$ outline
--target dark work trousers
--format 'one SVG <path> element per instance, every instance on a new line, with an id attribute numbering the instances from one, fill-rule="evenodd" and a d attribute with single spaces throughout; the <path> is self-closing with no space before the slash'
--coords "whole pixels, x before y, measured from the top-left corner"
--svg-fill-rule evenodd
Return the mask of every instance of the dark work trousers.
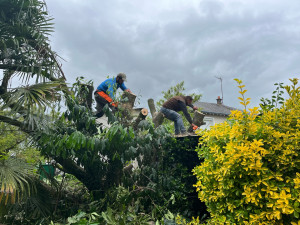
<path id="1" fill-rule="evenodd" d="M 108 105 L 112 110 L 112 112 L 115 112 L 116 111 L 116 107 L 112 106 L 107 100 L 102 97 L 96 92 L 94 92 L 94 95 L 96 103 L 96 117 L 99 118 L 103 116 L 104 114 L 103 109 L 108 103 Z"/>
<path id="2" fill-rule="evenodd" d="M 166 118 L 174 122 L 175 134 L 176 135 L 180 134 L 185 134 L 186 132 L 186 131 L 181 115 L 173 110 L 162 107 L 160 111 L 164 114 Z"/>

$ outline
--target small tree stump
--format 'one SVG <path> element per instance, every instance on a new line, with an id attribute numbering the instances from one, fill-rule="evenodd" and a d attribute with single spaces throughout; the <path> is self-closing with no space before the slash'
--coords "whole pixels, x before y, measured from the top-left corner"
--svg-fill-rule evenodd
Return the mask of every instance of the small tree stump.
<path id="1" fill-rule="evenodd" d="M 142 108 L 140 111 L 139 115 L 138 116 L 135 120 L 133 124 L 134 131 L 135 130 L 136 130 L 138 126 L 138 125 L 141 121 L 145 119 L 148 114 L 148 110 L 146 108 Z"/>
<path id="2" fill-rule="evenodd" d="M 193 124 L 197 125 L 195 126 L 200 126 L 205 124 L 203 121 L 203 120 L 205 116 L 206 115 L 202 113 L 196 110 L 195 112 L 194 110 Z"/>
<path id="3" fill-rule="evenodd" d="M 128 120 L 132 120 L 132 114 L 131 116 L 133 109 L 134 104 L 136 97 L 137 96 L 128 92 L 124 91 L 121 97 L 120 103 L 119 104 L 119 108 L 122 114 L 123 119 Z"/>
<path id="4" fill-rule="evenodd" d="M 163 123 L 164 117 L 163 113 L 161 112 L 156 112 L 154 115 L 153 119 L 152 120 L 154 124 L 155 129 L 156 128 Z"/>
<path id="5" fill-rule="evenodd" d="M 137 96 L 133 94 L 126 91 L 124 91 L 121 97 L 121 99 L 120 106 L 123 108 L 127 108 L 125 109 L 131 110 L 133 108 L 136 97 Z"/>
<path id="6" fill-rule="evenodd" d="M 148 99 L 148 104 L 152 118 L 153 124 L 154 122 L 154 127 L 156 128 L 163 123 L 164 117 L 163 113 L 159 112 L 156 112 L 155 103 L 154 105 L 154 100 L 152 99 Z"/>
<path id="7" fill-rule="evenodd" d="M 206 124 L 203 121 L 205 114 L 202 113 L 198 111 L 194 111 L 193 124 L 194 124 L 199 127 L 201 127 L 199 126 Z M 191 125 L 188 129 L 188 132 L 193 132 L 193 128 Z"/>
<path id="8" fill-rule="evenodd" d="M 152 118 L 154 118 L 156 112 L 155 103 L 154 105 L 154 100 L 152 99 L 148 99 L 148 104 Z"/>
<path id="9" fill-rule="evenodd" d="M 142 109 L 145 109 L 143 108 L 133 108 L 131 111 L 131 116 L 134 117 L 138 117 Z"/>

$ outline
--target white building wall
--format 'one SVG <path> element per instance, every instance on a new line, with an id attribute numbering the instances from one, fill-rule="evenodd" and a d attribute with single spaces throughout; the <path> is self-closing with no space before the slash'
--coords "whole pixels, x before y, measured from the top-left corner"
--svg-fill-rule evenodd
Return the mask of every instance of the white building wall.
<path id="1" fill-rule="evenodd" d="M 210 129 L 210 127 L 215 125 L 216 124 L 221 123 L 225 121 L 226 121 L 227 117 L 223 116 L 217 116 L 213 115 L 215 116 L 208 115 L 210 116 L 206 116 L 204 117 L 204 121 L 206 124 L 201 126 L 200 129 Z"/>
<path id="2" fill-rule="evenodd" d="M 221 123 L 225 121 L 226 121 L 227 117 L 223 116 L 211 116 L 214 118 L 215 124 Z"/>
<path id="3" fill-rule="evenodd" d="M 101 117 L 96 119 L 96 121 L 99 125 L 99 123 L 103 124 L 104 129 L 105 128 L 108 128 L 112 126 L 109 124 L 108 123 L 108 117 L 107 119 L 106 115 L 104 115 Z"/>

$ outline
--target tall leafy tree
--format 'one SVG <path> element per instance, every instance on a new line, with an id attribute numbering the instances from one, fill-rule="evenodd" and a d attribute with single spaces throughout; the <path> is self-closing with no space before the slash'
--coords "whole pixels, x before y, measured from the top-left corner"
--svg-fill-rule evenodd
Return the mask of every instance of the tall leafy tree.
<path id="1" fill-rule="evenodd" d="M 183 81 L 173 86 L 172 86 L 166 91 L 162 91 L 163 97 L 156 103 L 157 107 L 161 107 L 165 101 L 166 101 L 175 96 L 183 96 L 188 95 L 192 96 L 194 100 L 193 100 L 194 102 L 199 101 L 202 95 L 200 94 L 193 93 L 189 94 L 185 93 L 184 81 Z"/>

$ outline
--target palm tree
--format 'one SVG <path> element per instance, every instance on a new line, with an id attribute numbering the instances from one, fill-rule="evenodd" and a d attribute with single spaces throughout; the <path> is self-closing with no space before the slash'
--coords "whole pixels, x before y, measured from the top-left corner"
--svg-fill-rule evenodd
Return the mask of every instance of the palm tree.
<path id="1" fill-rule="evenodd" d="M 48 36 L 53 30 L 51 19 L 47 14 L 45 2 L 40 0 L 0 0 L 0 27 L 1 31 L 0 40 L 0 69 L 19 72 L 28 79 L 31 76 L 46 78 L 52 81 L 64 76 L 59 64 L 56 59 L 57 57 L 56 53 L 51 50 Z"/>
<path id="2" fill-rule="evenodd" d="M 27 133 L 31 133 L 41 123 L 41 119 L 47 106 L 51 106 L 52 102 L 60 99 L 60 91 L 65 90 L 66 87 L 64 74 L 58 61 L 58 55 L 52 51 L 49 42 L 49 35 L 53 29 L 52 18 L 48 15 L 45 2 L 41 0 L 0 0 L 0 70 L 3 70 L 2 78 L 0 78 L 0 121 L 14 126 Z M 29 195 L 35 190 L 32 179 L 33 171 L 33 167 L 21 160 L 11 156 L 6 152 L 0 151 L 0 203 L 5 204 L 9 201 L 13 204 L 17 200 Z M 19 77 L 23 85 L 16 87 L 10 87 L 9 85 L 14 77 Z"/>
<path id="3" fill-rule="evenodd" d="M 46 8 L 45 2 L 40 0 L 0 0 L 0 68 L 4 71 L 1 85 L 0 86 L 0 106 L 12 113 L 8 118 L 0 114 L 0 120 L 11 124 L 17 126 L 26 131 L 26 124 L 34 128 L 33 110 L 35 105 L 39 109 L 49 105 L 53 100 L 57 100 L 59 96 L 58 93 L 64 84 L 65 78 L 55 52 L 51 50 L 48 37 L 53 28 L 52 18 L 49 17 Z M 8 85 L 14 76 L 18 76 L 23 82 L 22 87 L 14 87 L 8 90 Z"/>

